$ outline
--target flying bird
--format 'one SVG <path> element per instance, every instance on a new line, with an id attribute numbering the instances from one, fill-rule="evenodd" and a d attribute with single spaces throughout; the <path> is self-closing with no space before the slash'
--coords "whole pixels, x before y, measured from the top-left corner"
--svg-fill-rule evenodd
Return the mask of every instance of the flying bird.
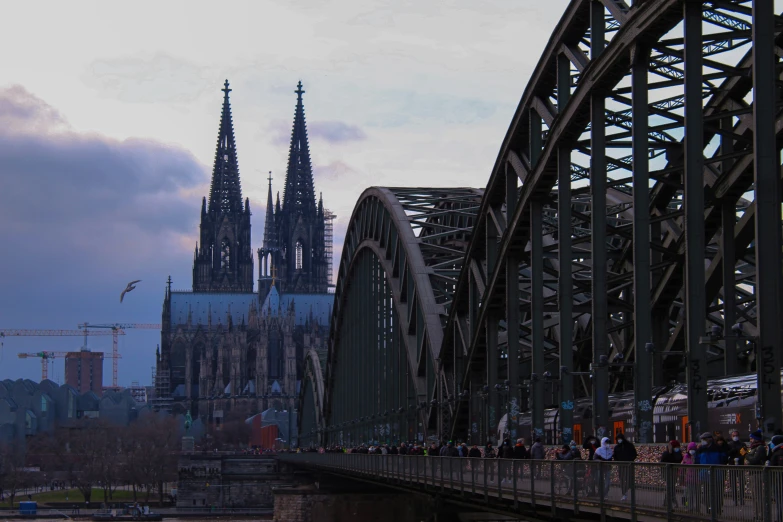
<path id="1" fill-rule="evenodd" d="M 130 282 L 122 292 L 120 297 L 120 301 L 122 304 L 125 294 L 135 289 L 135 284 L 139 282 L 141 282 L 141 280 L 136 280 L 131 282 Z"/>

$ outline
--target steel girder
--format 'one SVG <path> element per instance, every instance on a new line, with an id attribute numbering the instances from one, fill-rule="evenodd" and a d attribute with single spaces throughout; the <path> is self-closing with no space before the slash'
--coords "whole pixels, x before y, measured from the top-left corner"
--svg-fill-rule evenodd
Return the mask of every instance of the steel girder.
<path id="1" fill-rule="evenodd" d="M 648 0 L 629 6 L 621 0 L 575 0 L 567 7 L 530 79 L 492 170 L 453 299 L 441 355 L 451 398 L 464 393 L 474 399 L 455 402 L 456 413 L 448 424 L 452 436 L 479 439 L 491 434 L 501 414 L 509 413 L 511 434 L 519 429 L 517 413 L 527 405 L 532 411 L 532 436 L 543 435 L 543 408 L 558 405 L 562 441 L 571 439 L 573 398 L 592 395 L 595 434 L 609 429 L 608 393 L 626 388 L 635 390 L 635 438 L 643 443 L 652 440 L 652 386 L 686 378 L 689 384 L 690 435 L 706 430 L 706 378 L 748 370 L 757 356 L 764 428 L 780 428 L 780 380 L 772 377 L 780 369 L 781 326 L 771 319 L 781 304 L 780 147 L 783 122 L 780 117 L 780 18 L 773 14 L 771 2 Z M 746 368 L 739 367 L 738 358 L 755 344 L 761 347 L 746 358 Z M 741 333 L 731 331 L 734 323 L 744 324 Z"/>
<path id="2" fill-rule="evenodd" d="M 305 368 L 302 389 L 298 399 L 298 410 L 300 414 L 297 419 L 298 423 L 299 442 L 300 448 L 320 444 L 324 426 L 323 416 L 324 383 L 321 357 L 317 350 L 310 349 L 305 357 Z"/>
<path id="3" fill-rule="evenodd" d="M 437 431 L 438 390 L 447 388 L 439 362 L 444 327 L 452 302 L 452 294 L 460 271 L 482 195 L 482 189 L 384 188 L 372 187 L 362 194 L 353 212 L 346 235 L 339 269 L 331 327 L 324 394 L 324 442 L 356 443 L 380 440 L 422 438 Z"/>

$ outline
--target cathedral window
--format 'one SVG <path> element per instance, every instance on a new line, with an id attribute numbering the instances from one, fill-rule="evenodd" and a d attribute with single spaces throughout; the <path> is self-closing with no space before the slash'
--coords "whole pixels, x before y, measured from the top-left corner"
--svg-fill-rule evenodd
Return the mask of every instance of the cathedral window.
<path id="1" fill-rule="evenodd" d="M 230 270 L 230 263 L 231 247 L 228 239 L 224 238 L 221 243 L 221 270 Z"/>
<path id="2" fill-rule="evenodd" d="M 301 270 L 303 267 L 303 246 L 301 241 L 297 241 L 296 246 L 296 270 Z"/>

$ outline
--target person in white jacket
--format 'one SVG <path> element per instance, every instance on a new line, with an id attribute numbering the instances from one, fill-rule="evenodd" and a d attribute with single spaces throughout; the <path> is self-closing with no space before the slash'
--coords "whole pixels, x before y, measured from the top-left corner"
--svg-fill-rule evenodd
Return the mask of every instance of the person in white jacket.
<path id="1" fill-rule="evenodd" d="M 594 460 L 609 462 L 612 462 L 614 450 L 610 445 L 608 436 L 601 439 L 601 446 L 595 451 Z M 607 465 L 608 466 L 603 466 L 603 490 L 600 494 L 605 498 L 608 494 L 611 482 L 611 467 Z"/>

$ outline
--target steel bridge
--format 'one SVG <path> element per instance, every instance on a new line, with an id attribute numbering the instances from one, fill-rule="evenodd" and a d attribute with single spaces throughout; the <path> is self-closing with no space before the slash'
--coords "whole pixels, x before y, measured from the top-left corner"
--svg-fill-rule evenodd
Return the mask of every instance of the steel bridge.
<path id="1" fill-rule="evenodd" d="M 781 64 L 783 19 L 775 14 L 772 0 L 635 0 L 573 0 L 559 20 L 522 96 L 485 188 L 369 188 L 359 198 L 348 228 L 338 276 L 328 356 L 310 356 L 300 408 L 300 445 L 451 437 L 482 441 L 494 432 L 504 413 L 510 434 L 543 434 L 546 406 L 558 406 L 558 437 L 567 442 L 573 435 L 574 401 L 587 397 L 595 434 L 610 426 L 610 393 L 633 390 L 633 430 L 637 442 L 652 442 L 654 390 L 673 381 L 688 383 L 685 438 L 709 429 L 707 378 L 758 372 L 758 421 L 768 432 L 782 427 L 780 371 L 783 340 L 781 312 Z M 531 413 L 523 426 L 521 412 Z"/>

